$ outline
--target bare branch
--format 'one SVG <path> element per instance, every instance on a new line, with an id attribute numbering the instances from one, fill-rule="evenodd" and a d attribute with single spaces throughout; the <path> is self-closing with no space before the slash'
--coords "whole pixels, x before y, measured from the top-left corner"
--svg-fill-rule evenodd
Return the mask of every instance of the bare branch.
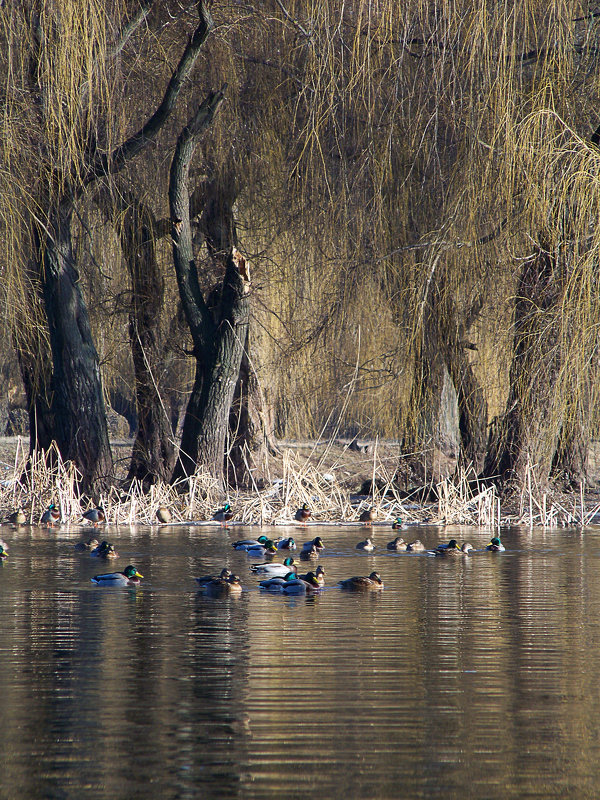
<path id="1" fill-rule="evenodd" d="M 189 77 L 201 49 L 214 25 L 212 18 L 203 0 L 199 2 L 200 21 L 188 43 L 180 61 L 171 78 L 162 101 L 154 113 L 141 129 L 107 156 L 102 154 L 95 161 L 85 182 L 89 183 L 101 176 L 117 172 L 129 161 L 154 140 L 172 111 L 185 81 Z"/>

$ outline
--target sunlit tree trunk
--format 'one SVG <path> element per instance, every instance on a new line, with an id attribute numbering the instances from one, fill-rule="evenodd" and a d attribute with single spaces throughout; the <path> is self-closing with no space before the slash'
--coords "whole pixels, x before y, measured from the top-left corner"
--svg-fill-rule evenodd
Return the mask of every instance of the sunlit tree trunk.
<path id="1" fill-rule="evenodd" d="M 557 307 L 563 280 L 556 258 L 541 246 L 536 254 L 526 263 L 520 276 L 515 305 L 513 357 L 510 372 L 510 388 L 505 414 L 492 425 L 484 470 L 485 476 L 520 482 L 524 480 L 528 469 L 532 469 L 536 479 L 542 485 L 548 480 L 559 442 L 563 421 L 564 409 L 560 398 L 556 398 L 556 382 L 563 360 L 559 338 Z"/>
<path id="2" fill-rule="evenodd" d="M 173 254 L 180 295 L 192 337 L 197 364 L 195 381 L 185 418 L 180 453 L 172 477 L 174 484 L 190 476 L 192 467 L 207 471 L 219 484 L 223 483 L 224 457 L 229 415 L 240 367 L 249 318 L 249 281 L 244 258 L 234 249 L 228 255 L 219 299 L 214 308 L 209 308 L 199 284 L 197 269 L 193 256 L 192 235 L 190 221 L 189 166 L 201 134 L 210 124 L 223 99 L 223 92 L 212 92 L 201 105 L 180 136 L 171 166 L 169 193 L 169 203 L 173 228 Z"/>

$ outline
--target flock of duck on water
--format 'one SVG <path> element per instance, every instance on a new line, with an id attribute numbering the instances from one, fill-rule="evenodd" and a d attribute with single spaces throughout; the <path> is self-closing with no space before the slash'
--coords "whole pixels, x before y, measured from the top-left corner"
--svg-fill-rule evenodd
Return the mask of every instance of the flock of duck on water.
<path id="1" fill-rule="evenodd" d="M 298 573 L 298 567 L 293 556 L 287 556 L 283 562 L 266 561 L 250 566 L 251 573 L 261 578 L 259 586 L 262 590 L 289 595 L 310 594 L 318 591 L 325 585 L 325 569 L 320 565 L 303 574 Z M 468 557 L 475 548 L 466 541 L 460 546 L 455 538 L 431 551 L 418 539 L 407 543 L 401 535 L 387 543 L 387 549 L 398 552 L 410 552 L 442 557 Z M 233 543 L 233 548 L 254 557 L 271 559 L 280 551 L 293 551 L 297 549 L 296 541 L 290 536 L 275 541 L 263 535 L 255 539 L 240 540 Z M 195 578 L 201 592 L 212 597 L 242 594 L 241 578 L 224 567 L 219 574 Z M 128 565 L 123 571 L 99 574 L 90 579 L 97 586 L 138 586 L 143 576 L 133 565 Z M 375 592 L 383 590 L 384 584 L 378 572 L 374 571 L 367 576 L 356 576 L 340 581 L 338 585 L 344 590 L 354 592 Z M 76 552 L 88 552 L 92 556 L 105 559 L 117 558 L 118 554 L 113 544 L 92 537 L 75 545 Z M 318 559 L 324 547 L 323 539 L 319 536 L 303 544 L 299 557 L 303 562 Z M 61 523 L 60 510 L 52 503 L 41 517 L 40 524 L 50 527 Z M 83 518 L 95 527 L 107 521 L 104 509 L 100 506 L 83 513 Z M 212 519 L 226 527 L 234 515 L 229 503 L 215 512 Z M 305 525 L 312 514 L 306 503 L 295 512 L 294 520 Z M 358 520 L 366 526 L 372 526 L 377 512 L 372 508 L 362 512 Z M 160 506 L 156 514 L 159 524 L 171 523 L 171 514 L 166 507 Z M 501 552 L 505 550 L 499 536 L 494 536 L 486 547 L 486 551 Z M 24 511 L 20 509 L 8 517 L 6 521 L 18 525 L 26 524 Z M 368 552 L 376 549 L 372 539 L 368 538 L 356 544 L 356 549 Z M 410 527 L 399 516 L 392 525 L 392 530 L 404 530 Z M 0 538 L 0 562 L 8 557 L 8 545 Z"/>

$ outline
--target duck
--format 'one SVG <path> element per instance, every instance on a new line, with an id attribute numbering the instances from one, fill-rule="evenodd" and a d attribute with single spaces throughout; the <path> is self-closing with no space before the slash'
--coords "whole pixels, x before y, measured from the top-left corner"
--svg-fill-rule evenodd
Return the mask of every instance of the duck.
<path id="1" fill-rule="evenodd" d="M 251 547 L 263 546 L 269 541 L 267 537 L 262 535 L 255 539 L 249 539 L 241 540 L 237 541 L 232 544 L 233 548 L 237 550 L 246 550 Z"/>
<path id="2" fill-rule="evenodd" d="M 81 541 L 75 544 L 74 547 L 76 551 L 81 552 L 94 550 L 100 544 L 96 538 L 90 538 L 86 541 Z"/>
<path id="3" fill-rule="evenodd" d="M 231 571 L 227 568 L 223 568 L 218 576 L 213 575 L 209 575 L 195 578 L 195 581 L 202 587 L 209 583 L 218 579 L 228 578 L 232 575 Z"/>
<path id="4" fill-rule="evenodd" d="M 286 580 L 281 589 L 282 593 L 288 595 L 300 595 L 313 593 L 321 589 L 321 585 L 313 572 L 308 572 L 305 577 L 307 579 L 296 578 Z"/>
<path id="5" fill-rule="evenodd" d="M 407 551 L 407 544 L 402 537 L 397 537 L 393 540 L 387 543 L 387 550 L 402 551 Z"/>
<path id="6" fill-rule="evenodd" d="M 319 551 L 323 549 L 324 545 L 323 541 L 319 535 L 313 539 L 303 544 L 303 550 L 309 550 L 313 547 Z"/>
<path id="7" fill-rule="evenodd" d="M 242 586 L 240 577 L 231 573 L 228 577 L 222 577 L 216 578 L 205 584 L 201 588 L 204 593 L 208 596 L 214 597 L 231 596 L 239 596 L 242 592 Z"/>
<path id="8" fill-rule="evenodd" d="M 486 548 L 487 551 L 500 552 L 504 552 L 505 548 L 501 541 L 499 536 L 492 538 Z"/>
<path id="9" fill-rule="evenodd" d="M 279 539 L 276 543 L 277 549 L 296 550 L 297 546 L 295 540 L 291 537 Z"/>
<path id="10" fill-rule="evenodd" d="M 277 548 L 275 544 L 271 539 L 267 539 L 263 544 L 246 548 L 246 552 L 248 556 L 261 558 L 276 554 L 277 552 Z"/>
<path id="11" fill-rule="evenodd" d="M 373 522 L 376 518 L 377 514 L 376 510 L 372 506 L 371 508 L 364 510 L 359 517 L 359 521 L 363 523 L 366 526 L 371 526 Z"/>
<path id="12" fill-rule="evenodd" d="M 397 517 L 395 521 L 393 522 L 392 527 L 393 530 L 401 530 L 408 529 L 409 526 L 405 523 L 403 521 L 401 517 Z"/>
<path id="13" fill-rule="evenodd" d="M 106 559 L 113 558 L 117 558 L 118 554 L 113 545 L 105 540 L 104 540 L 91 551 L 90 555 Z"/>
<path id="14" fill-rule="evenodd" d="M 222 525 L 226 527 L 228 522 L 233 519 L 234 513 L 229 503 L 226 503 L 224 506 L 216 511 L 213 516 L 213 520 L 218 522 Z"/>
<path id="15" fill-rule="evenodd" d="M 466 542 L 459 548 L 457 544 L 453 547 L 448 546 L 441 549 L 439 548 L 435 551 L 433 551 L 436 556 L 469 556 L 470 551 L 474 550 L 473 546 L 470 543 Z"/>
<path id="16" fill-rule="evenodd" d="M 306 524 L 311 515 L 311 511 L 308 507 L 307 503 L 304 503 L 301 508 L 297 509 L 294 519 L 302 524 Z"/>
<path id="17" fill-rule="evenodd" d="M 83 513 L 83 518 L 90 522 L 94 527 L 98 527 L 98 525 L 106 521 L 106 517 L 105 512 L 102 506 L 98 506 Z"/>
<path id="18" fill-rule="evenodd" d="M 406 549 L 409 552 L 425 552 L 426 548 L 424 544 L 418 539 L 412 542 L 407 544 Z"/>
<path id="19" fill-rule="evenodd" d="M 378 572 L 374 571 L 368 576 L 356 576 L 339 582 L 343 590 L 355 592 L 362 591 L 378 591 L 383 590 L 384 585 Z"/>
<path id="20" fill-rule="evenodd" d="M 436 551 L 441 551 L 449 549 L 456 549 L 458 548 L 458 544 L 456 539 L 452 539 L 446 544 L 441 544 L 437 546 Z"/>
<path id="21" fill-rule="evenodd" d="M 26 523 L 26 517 L 23 509 L 19 507 L 19 509 L 15 511 L 7 517 L 7 522 L 17 525 L 22 525 Z"/>
<path id="22" fill-rule="evenodd" d="M 274 562 L 272 563 L 253 564 L 249 569 L 256 574 L 265 575 L 269 577 L 283 577 L 290 572 L 295 574 L 297 570 L 293 557 L 288 557 L 281 563 Z"/>
<path id="23" fill-rule="evenodd" d="M 0 545 L 0 561 L 2 561 L 8 558 L 8 553 L 4 547 L 5 546 Z"/>
<path id="24" fill-rule="evenodd" d="M 61 514 L 59 509 L 58 509 L 53 502 L 43 514 L 41 518 L 40 523 L 49 527 L 52 527 L 56 524 L 60 524 L 61 520 Z"/>
<path id="25" fill-rule="evenodd" d="M 325 572 L 324 568 L 319 564 L 314 571 L 304 574 L 298 575 L 299 578 L 303 580 L 309 580 L 308 575 L 313 575 L 318 582 L 320 586 L 324 586 L 324 580 Z"/>
<path id="26" fill-rule="evenodd" d="M 375 546 L 370 538 L 365 539 L 367 540 L 362 541 L 357 544 L 355 549 L 366 551 L 371 551 L 375 549 Z"/>
<path id="27" fill-rule="evenodd" d="M 300 560 L 305 561 L 312 559 L 318 559 L 320 555 L 320 550 L 316 546 L 312 545 L 307 549 L 302 550 L 300 554 Z"/>
<path id="28" fill-rule="evenodd" d="M 261 580 L 259 583 L 259 587 L 268 591 L 276 593 L 280 593 L 284 584 L 288 581 L 296 579 L 297 575 L 295 571 L 291 571 L 282 576 L 275 576 Z"/>
<path id="29" fill-rule="evenodd" d="M 108 573 L 97 575 L 91 578 L 91 582 L 100 586 L 135 586 L 139 585 L 142 576 L 133 565 L 129 565 L 121 572 Z"/>
<path id="30" fill-rule="evenodd" d="M 156 517 L 159 523 L 163 524 L 167 524 L 171 522 L 172 516 L 170 510 L 166 506 L 162 505 L 158 507 L 156 513 Z"/>

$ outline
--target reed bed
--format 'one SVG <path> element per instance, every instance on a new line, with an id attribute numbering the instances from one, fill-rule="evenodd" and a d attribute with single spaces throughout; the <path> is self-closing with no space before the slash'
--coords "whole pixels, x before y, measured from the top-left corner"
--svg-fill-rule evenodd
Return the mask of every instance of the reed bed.
<path id="1" fill-rule="evenodd" d="M 83 522 L 82 514 L 97 503 L 104 507 L 108 523 L 119 525 L 158 525 L 156 514 L 159 507 L 166 506 L 170 510 L 173 524 L 218 524 L 212 521 L 215 510 L 228 501 L 233 508 L 235 524 L 293 526 L 296 510 L 306 503 L 311 510 L 309 525 L 361 524 L 358 519 L 364 510 L 372 507 L 376 513 L 376 524 L 387 525 L 400 516 L 408 524 L 425 523 L 436 525 L 461 524 L 492 528 L 507 524 L 551 528 L 574 525 L 584 527 L 593 523 L 600 512 L 600 503 L 593 505 L 586 503 L 584 486 L 578 494 L 556 497 L 537 486 L 534 468 L 530 467 L 513 512 L 503 514 L 496 486 L 480 483 L 472 469 L 459 470 L 457 474 L 436 484 L 437 503 L 424 503 L 400 493 L 394 481 L 395 472 L 379 456 L 376 447 L 368 467 L 372 490 L 369 495 L 352 494 L 338 479 L 336 469 L 326 466 L 322 457 L 314 461 L 290 449 L 284 450 L 276 473 L 282 475 L 263 488 L 255 487 L 250 491 L 231 491 L 226 497 L 212 477 L 204 473 L 196 473 L 185 486 L 156 484 L 148 491 L 136 481 L 125 490 L 115 485 L 93 502 L 78 493 L 79 476 L 73 464 L 63 461 L 55 448 L 29 456 L 28 449 L 19 439 L 13 464 L 4 464 L 4 475 L 0 483 L 0 518 L 5 519 L 16 509 L 24 508 L 28 523 L 36 524 L 51 502 L 60 510 L 63 523 L 76 525 Z"/>

